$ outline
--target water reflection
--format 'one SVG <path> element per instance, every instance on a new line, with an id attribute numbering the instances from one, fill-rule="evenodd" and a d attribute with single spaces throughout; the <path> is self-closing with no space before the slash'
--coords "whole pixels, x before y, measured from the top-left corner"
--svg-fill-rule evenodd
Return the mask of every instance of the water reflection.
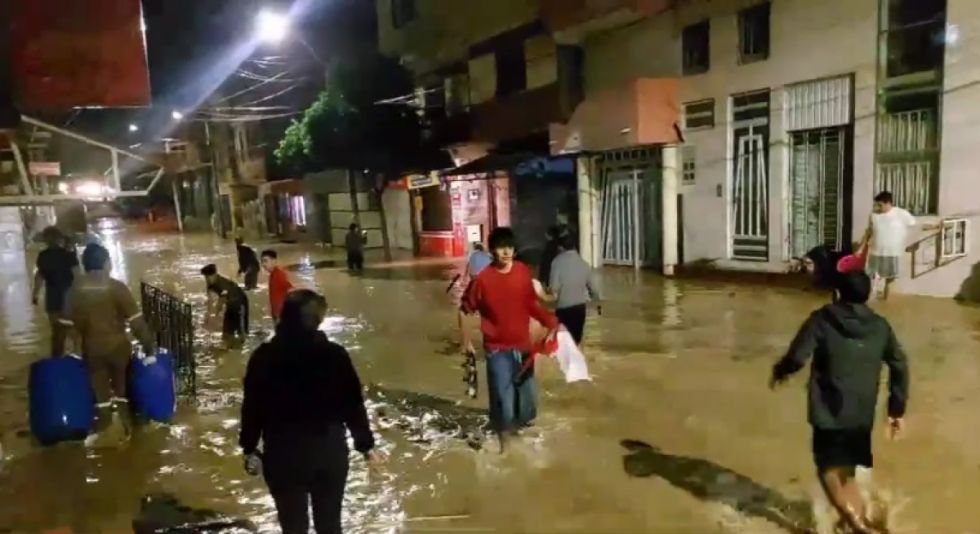
<path id="1" fill-rule="evenodd" d="M 806 523 L 805 500 L 793 480 L 811 481 L 803 396 L 796 387 L 774 394 L 763 388 L 768 367 L 782 352 L 801 321 L 825 300 L 824 296 L 758 286 L 740 287 L 724 283 L 663 280 L 649 273 L 611 270 L 604 274 L 604 316 L 590 316 L 584 350 L 596 382 L 583 388 L 566 385 L 554 365 L 540 366 L 541 419 L 510 453 L 502 456 L 486 444 L 485 387 L 476 401 L 467 398 L 461 382 L 452 295 L 445 290 L 459 262 L 375 262 L 363 278 L 346 274 L 342 257 L 301 245 L 274 245 L 295 281 L 325 293 L 331 309 L 321 328 L 349 350 L 365 384 L 371 416 L 390 461 L 382 471 L 372 472 L 353 455 L 344 522 L 348 532 L 424 531 L 717 532 L 720 528 L 711 503 L 727 503 L 744 522 L 722 529 L 727 532 L 784 532 Z M 0 438 L 7 458 L 0 472 L 0 528 L 29 532 L 66 527 L 85 534 L 131 532 L 134 520 L 159 517 L 160 508 L 208 526 L 275 531 L 275 509 L 261 480 L 244 475 L 236 444 L 243 372 L 250 352 L 271 333 L 265 289 L 249 293 L 254 333 L 241 350 L 224 349 L 219 334 L 202 329 L 205 294 L 199 267 L 214 262 L 226 276 L 238 269 L 233 245 L 209 236 L 178 237 L 109 228 L 101 230 L 119 274 L 135 290 L 140 279 L 177 293 L 195 307 L 198 397 L 181 403 L 173 426 L 140 428 L 128 448 L 95 453 L 71 445 L 42 450 L 32 444 L 27 429 L 27 370 L 48 335 L 43 310 L 30 306 L 28 277 L 36 252 L 0 256 Z M 876 477 L 909 499 L 902 518 L 919 532 L 966 532 L 975 528 L 976 472 L 980 457 L 975 428 L 980 428 L 976 379 L 980 374 L 980 310 L 935 300 L 899 299 L 880 309 L 892 322 L 916 365 L 909 439 L 880 447 Z M 664 451 L 631 442 L 623 464 L 622 436 L 651 436 Z"/>
<path id="2" fill-rule="evenodd" d="M 704 459 L 668 454 L 644 442 L 636 440 L 624 440 L 620 443 L 628 452 L 623 459 L 623 468 L 629 476 L 644 478 L 654 476 L 661 478 L 673 485 L 701 499 L 723 503 L 742 513 L 763 518 L 795 534 L 808 534 L 813 524 L 810 502 L 803 500 L 790 500 L 779 493 L 758 483 L 742 474 Z"/>

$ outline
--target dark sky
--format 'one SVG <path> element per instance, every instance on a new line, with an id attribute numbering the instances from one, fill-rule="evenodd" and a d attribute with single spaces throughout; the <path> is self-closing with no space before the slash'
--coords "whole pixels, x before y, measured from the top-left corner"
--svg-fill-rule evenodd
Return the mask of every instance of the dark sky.
<path id="1" fill-rule="evenodd" d="M 262 9 L 288 13 L 293 2 L 289 0 L 142 0 L 146 30 L 147 52 L 153 96 L 152 108 L 146 109 L 114 110 L 84 110 L 69 118 L 73 127 L 121 144 L 142 141 L 167 127 L 172 109 L 186 110 L 200 105 L 221 79 L 225 80 L 217 89 L 226 95 L 256 84 L 235 74 L 231 59 L 251 50 L 246 44 L 252 39 L 255 16 Z M 376 48 L 377 39 L 374 0 L 298 0 L 291 35 L 284 43 L 274 46 L 263 46 L 249 53 L 246 60 L 274 56 L 288 65 L 289 77 L 306 79 L 302 87 L 262 104 L 290 106 L 302 110 L 314 98 L 325 71 L 315 56 L 327 62 L 336 54 L 346 54 L 354 50 Z M 248 93 L 239 102 L 255 100 L 279 90 L 283 85 L 269 84 L 261 89 Z M 130 122 L 140 124 L 140 133 L 128 133 Z M 258 71 L 254 64 L 245 63 L 244 70 Z"/>
<path id="2" fill-rule="evenodd" d="M 207 68 L 209 57 L 231 49 L 252 35 L 255 15 L 263 8 L 286 13 L 293 2 L 282 0 L 143 0 L 144 14 L 147 26 L 147 43 L 152 82 L 155 97 L 165 100 L 178 93 L 188 78 L 194 78 L 198 69 Z M 374 0 L 304 0 L 302 9 L 295 19 L 296 35 L 287 42 L 272 49 L 268 47 L 258 50 L 256 54 L 283 54 L 295 61 L 310 63 L 313 57 L 296 39 L 303 39 L 322 57 L 327 58 L 333 53 L 342 52 L 358 46 L 374 46 L 377 39 L 375 27 Z"/>

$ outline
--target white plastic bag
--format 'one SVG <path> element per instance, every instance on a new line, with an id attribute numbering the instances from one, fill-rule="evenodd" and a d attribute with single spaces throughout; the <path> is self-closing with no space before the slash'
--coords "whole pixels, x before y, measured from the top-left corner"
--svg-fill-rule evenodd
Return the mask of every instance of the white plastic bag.
<path id="1" fill-rule="evenodd" d="M 555 356 L 562 372 L 565 376 L 567 384 L 580 381 L 591 381 L 591 379 L 584 356 L 576 344 L 570 333 L 566 329 L 562 329 L 557 333 L 558 351 Z"/>

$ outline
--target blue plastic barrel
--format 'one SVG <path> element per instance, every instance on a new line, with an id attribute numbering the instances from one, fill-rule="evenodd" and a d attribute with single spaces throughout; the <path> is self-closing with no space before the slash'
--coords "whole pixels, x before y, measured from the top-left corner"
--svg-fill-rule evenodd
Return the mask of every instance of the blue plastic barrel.
<path id="1" fill-rule="evenodd" d="M 49 445 L 64 441 L 84 439 L 92 429 L 95 416 L 95 399 L 87 367 L 81 359 L 73 356 L 66 356 L 40 360 L 31 365 L 29 379 L 29 400 L 30 422 L 32 433 L 41 444 Z"/>
<path id="2" fill-rule="evenodd" d="M 136 413 L 150 420 L 167 423 L 172 420 L 176 410 L 176 400 L 174 366 L 174 361 L 172 355 L 164 349 L 160 349 L 155 356 L 142 358 L 134 356 L 131 367 L 132 371 L 131 397 Z"/>

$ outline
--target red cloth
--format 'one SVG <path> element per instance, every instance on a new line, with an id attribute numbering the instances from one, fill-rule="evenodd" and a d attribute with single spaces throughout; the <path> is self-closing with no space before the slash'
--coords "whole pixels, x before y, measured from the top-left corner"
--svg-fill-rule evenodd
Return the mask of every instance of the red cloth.
<path id="1" fill-rule="evenodd" d="M 269 279 L 269 293 L 271 314 L 274 319 L 279 319 L 287 293 L 293 289 L 292 285 L 284 271 L 277 266 L 270 272 Z"/>
<path id="2" fill-rule="evenodd" d="M 481 327 L 485 348 L 490 351 L 501 350 L 519 350 L 528 354 L 533 349 L 530 336 L 530 321 L 532 317 L 550 330 L 558 329 L 557 318 L 541 306 L 533 288 L 531 273 L 527 266 L 516 261 L 509 273 L 502 273 L 492 266 L 484 269 L 472 282 L 464 295 L 462 303 L 463 310 L 468 313 L 479 313 L 481 317 Z"/>

